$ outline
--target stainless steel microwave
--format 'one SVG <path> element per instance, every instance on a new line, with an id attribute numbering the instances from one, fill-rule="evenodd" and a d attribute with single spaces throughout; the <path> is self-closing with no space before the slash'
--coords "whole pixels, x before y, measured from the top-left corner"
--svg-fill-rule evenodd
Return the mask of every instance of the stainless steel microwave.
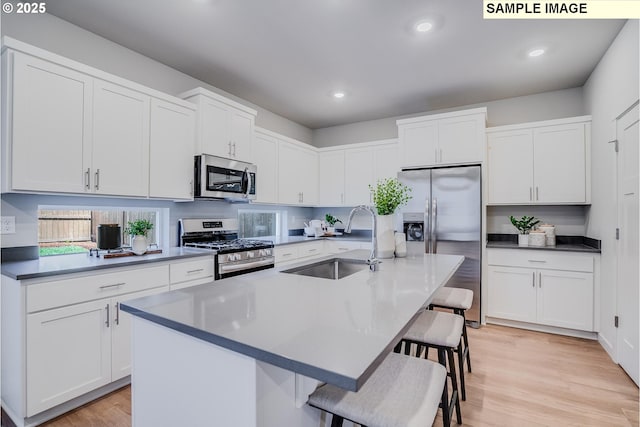
<path id="1" fill-rule="evenodd" d="M 247 201 L 254 200 L 256 196 L 256 175 L 257 169 L 256 165 L 220 157 L 203 154 L 194 156 L 195 171 L 194 174 L 194 197 L 199 198 L 222 199 L 233 201 Z"/>

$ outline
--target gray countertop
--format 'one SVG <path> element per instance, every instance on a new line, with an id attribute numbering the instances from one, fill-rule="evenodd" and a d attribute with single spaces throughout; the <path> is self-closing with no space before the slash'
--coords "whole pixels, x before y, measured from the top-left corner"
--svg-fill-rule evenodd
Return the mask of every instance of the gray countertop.
<path id="1" fill-rule="evenodd" d="M 86 254 L 58 255 L 43 257 L 33 260 L 1 263 L 1 274 L 16 280 L 23 280 L 58 275 L 128 266 L 186 258 L 213 255 L 213 251 L 205 249 L 171 247 L 169 248 L 161 248 L 163 252 L 159 254 L 153 254 L 106 259 Z"/>
<path id="2" fill-rule="evenodd" d="M 277 246 L 299 243 L 316 241 L 323 240 L 355 241 L 360 242 L 371 242 L 371 237 L 357 236 L 353 236 L 346 234 L 339 236 L 326 236 L 315 238 L 317 237 L 308 237 L 303 235 L 291 236 L 286 236 L 282 237 L 274 236 L 260 237 L 256 239 L 272 241 L 276 247 Z"/>
<path id="3" fill-rule="evenodd" d="M 536 246 L 519 246 L 517 242 L 494 241 L 492 242 L 487 242 L 486 247 L 488 248 L 511 249 L 524 249 L 539 250 L 562 251 L 576 252 L 597 253 L 601 253 L 601 250 L 585 244 L 558 244 L 554 246 L 534 247 Z"/>
<path id="4" fill-rule="evenodd" d="M 123 310 L 166 327 L 279 367 L 351 390 L 357 390 L 371 374 L 377 365 L 402 337 L 421 308 L 429 303 L 435 290 L 446 283 L 463 261 L 462 256 L 421 254 L 415 257 L 384 259 L 376 273 L 366 268 L 338 281 L 280 272 L 292 266 L 266 270 L 154 296 L 132 300 L 121 305 Z M 341 257 L 364 261 L 370 253 L 365 250 L 345 252 Z"/>

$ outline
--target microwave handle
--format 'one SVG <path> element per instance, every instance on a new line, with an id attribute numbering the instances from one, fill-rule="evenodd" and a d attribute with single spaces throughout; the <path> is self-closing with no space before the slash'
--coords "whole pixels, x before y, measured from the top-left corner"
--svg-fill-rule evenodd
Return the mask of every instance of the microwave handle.
<path id="1" fill-rule="evenodd" d="M 243 192 L 243 196 L 248 199 L 250 188 L 251 188 L 250 181 L 250 175 L 248 171 L 248 168 L 245 168 L 243 172 L 242 180 Z"/>

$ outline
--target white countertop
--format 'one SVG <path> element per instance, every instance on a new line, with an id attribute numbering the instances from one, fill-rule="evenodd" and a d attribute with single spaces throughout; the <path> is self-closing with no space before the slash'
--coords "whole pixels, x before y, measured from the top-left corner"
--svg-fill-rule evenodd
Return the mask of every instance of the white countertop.
<path id="1" fill-rule="evenodd" d="M 292 266 L 268 270 L 221 280 L 198 286 L 133 300 L 121 305 L 123 310 L 173 329 L 294 372 L 349 389 L 356 390 L 405 333 L 417 312 L 429 302 L 435 290 L 446 283 L 463 261 L 462 256 L 422 254 L 414 257 L 383 260 L 376 273 L 367 268 L 337 281 L 279 272 Z M 340 258 L 366 259 L 370 253 L 366 249 L 341 254 Z M 300 264 L 309 264 L 319 262 L 315 260 Z"/>

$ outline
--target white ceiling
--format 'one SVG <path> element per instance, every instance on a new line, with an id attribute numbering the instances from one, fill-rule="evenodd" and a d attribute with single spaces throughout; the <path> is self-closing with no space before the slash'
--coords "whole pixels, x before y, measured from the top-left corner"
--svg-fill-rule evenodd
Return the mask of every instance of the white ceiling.
<path id="1" fill-rule="evenodd" d="M 58 0 L 46 2 L 50 13 L 312 129 L 360 121 L 414 113 L 580 86 L 584 83 L 625 22 L 617 20 L 483 20 L 481 0 L 97 0 Z M 411 28 L 422 17 L 433 20 L 436 28 L 427 34 L 417 34 Z M 548 52 L 541 57 L 531 59 L 525 54 L 533 47 L 545 47 Z M 341 100 L 334 99 L 330 93 L 339 89 L 348 95 Z"/>

